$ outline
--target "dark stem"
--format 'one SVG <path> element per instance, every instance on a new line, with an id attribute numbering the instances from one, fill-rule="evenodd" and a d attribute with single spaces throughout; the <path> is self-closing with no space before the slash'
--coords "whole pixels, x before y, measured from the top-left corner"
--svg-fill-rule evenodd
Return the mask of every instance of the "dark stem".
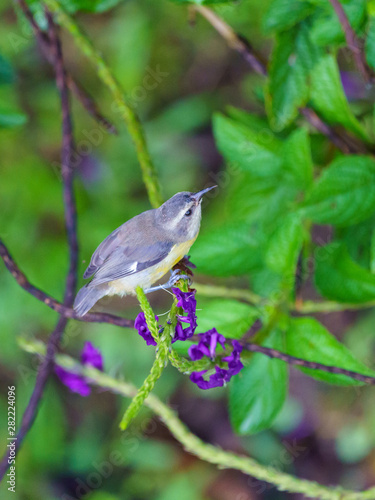
<path id="1" fill-rule="evenodd" d="M 271 358 L 279 359 L 291 365 L 299 366 L 311 369 L 324 371 L 329 373 L 345 375 L 351 378 L 367 384 L 375 385 L 375 377 L 369 376 L 334 366 L 330 366 L 315 362 L 309 361 L 286 354 L 274 349 L 257 345 L 258 344 L 244 343 L 243 347 L 249 351 L 261 353 Z"/>
<path id="2" fill-rule="evenodd" d="M 365 55 L 360 41 L 357 37 L 355 32 L 351 26 L 348 18 L 344 9 L 339 0 L 329 0 L 332 6 L 335 11 L 344 33 L 347 45 L 349 49 L 352 53 L 354 58 L 355 63 L 365 82 L 368 83 L 372 82 L 373 76 L 366 62 Z"/>
<path id="3" fill-rule="evenodd" d="M 207 7 L 196 5 L 194 8 L 205 18 L 224 39 L 227 43 L 229 47 L 237 51 L 255 72 L 264 76 L 268 76 L 267 66 L 254 51 L 250 43 L 243 37 L 239 35 L 222 19 L 217 14 Z M 307 107 L 299 108 L 299 111 L 304 117 L 308 123 L 329 139 L 336 147 L 346 154 L 351 153 L 367 153 L 367 148 L 361 143 L 344 133 L 340 133 L 332 128 L 321 119 L 313 109 Z"/>
<path id="4" fill-rule="evenodd" d="M 73 182 L 74 172 L 70 164 L 73 147 L 72 125 L 70 115 L 69 98 L 60 42 L 57 36 L 51 15 L 46 12 L 49 25 L 49 36 L 54 49 L 53 59 L 55 64 L 56 82 L 60 94 L 62 113 L 62 149 L 61 154 L 62 166 L 63 196 L 65 216 L 65 223 L 69 248 L 69 269 L 67 274 L 64 298 L 64 306 L 70 307 L 73 303 L 77 279 L 78 245 L 76 231 L 76 209 L 73 188 Z M 48 380 L 53 368 L 55 355 L 68 320 L 62 316 L 59 320 L 47 343 L 47 354 L 39 368 L 33 392 L 22 418 L 20 428 L 15 439 L 15 452 L 17 453 L 24 439 L 34 422 Z M 0 481 L 2 480 L 9 466 L 8 461 L 8 452 L 6 452 L 0 464 Z"/>
<path id="5" fill-rule="evenodd" d="M 114 134 L 118 134 L 116 127 L 103 116 L 99 111 L 94 100 L 74 79 L 67 71 L 66 74 L 66 80 L 69 88 L 89 114 L 110 133 Z M 36 38 L 43 54 L 49 63 L 54 66 L 52 41 L 50 39 L 49 33 L 42 31 L 33 16 L 25 0 L 15 0 L 31 25 L 33 29 Z"/>
<path id="6" fill-rule="evenodd" d="M 40 301 L 64 317 L 73 319 L 84 322 L 91 322 L 106 323 L 122 327 L 134 328 L 134 321 L 132 320 L 105 313 L 87 313 L 84 317 L 79 317 L 71 307 L 66 306 L 30 283 L 26 277 L 18 267 L 9 252 L 4 243 L 0 240 L 0 256 L 3 260 L 5 265 L 14 278 L 21 287 Z"/>

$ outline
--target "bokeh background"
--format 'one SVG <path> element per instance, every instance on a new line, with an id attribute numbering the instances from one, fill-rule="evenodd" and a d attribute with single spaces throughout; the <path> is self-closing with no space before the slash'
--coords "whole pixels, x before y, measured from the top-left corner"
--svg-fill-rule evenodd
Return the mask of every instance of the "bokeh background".
<path id="1" fill-rule="evenodd" d="M 77 20 L 104 56 L 142 119 L 165 199 L 182 190 L 198 190 L 211 183 L 219 184 L 218 192 L 204 204 L 201 235 L 228 215 L 226 192 L 230 181 L 212 135 L 211 120 L 213 113 L 232 105 L 264 116 L 263 89 L 265 81 L 249 69 L 245 61 L 228 47 L 204 19 L 190 17 L 186 6 L 166 1 L 126 0 L 107 10 L 108 2 L 103 2 L 103 13 L 77 12 Z M 45 394 L 37 419 L 17 458 L 17 492 L 8 497 L 22 500 L 84 498 L 91 500 L 186 500 L 214 500 L 297 499 L 303 497 L 281 492 L 266 484 L 231 470 L 219 470 L 185 453 L 161 423 L 144 408 L 122 439 L 118 429 L 118 419 L 128 402 L 117 396 L 96 390 L 87 399 L 72 393 L 54 377 Z M 56 298 L 62 299 L 67 260 L 60 178 L 58 168 L 61 138 L 60 106 L 52 69 L 46 62 L 25 19 L 9 0 L 0 0 L 0 107 L 0 235 L 31 282 Z M 373 388 L 336 387 L 316 381 L 291 368 L 290 393 L 279 416 L 268 430 L 249 436 L 237 436 L 229 424 L 226 388 L 203 392 L 169 366 L 154 390 L 174 407 L 192 431 L 205 440 L 252 457 L 300 477 L 351 488 L 364 488 L 371 477 L 375 481 L 375 397 Z M 91 119 L 76 100 L 72 99 L 75 137 L 78 152 L 76 189 L 79 216 L 80 276 L 98 242 L 127 219 L 150 208 L 134 149 L 125 127 L 112 105 L 112 99 L 70 37 L 62 33 L 66 66 L 95 99 L 103 113 L 117 124 L 119 136 L 108 134 Z M 46 340 L 56 321 L 56 314 L 22 290 L 1 264 L 0 279 L 0 433 L 6 435 L 6 393 L 8 385 L 16 384 L 18 417 L 22 414 L 35 382 L 35 368 L 39 362 L 18 348 L 17 336 Z M 62 349 L 76 357 L 87 339 L 102 350 L 106 372 L 141 385 L 151 365 L 154 353 L 134 331 L 108 325 L 69 322 Z M 320 315 L 319 319 L 360 358 L 371 365 L 375 347 L 374 311 L 344 312 Z M 267 59 L 275 40 L 262 29 L 262 19 L 271 1 L 244 0 L 216 10 Z M 372 95 L 355 76 L 351 59 L 342 59 L 342 68 L 356 86 L 349 97 L 354 110 L 368 110 L 372 105 Z M 115 299 L 97 308 L 134 318 L 138 311 L 137 301 Z M 312 138 L 313 159 L 318 163 L 329 150 L 328 142 L 316 133 Z M 197 270 L 198 281 L 248 287 L 247 278 L 208 278 Z M 152 304 L 159 313 L 169 310 L 170 298 L 165 292 L 151 296 Z M 155 89 L 145 89 L 145 75 L 157 73 Z M 109 464 L 112 451 L 119 451 L 119 464 Z M 328 227 L 318 230 L 323 241 L 329 241 Z M 4 483 L 0 485 L 0 498 L 8 498 Z M 74 0 L 65 3 L 74 10 Z"/>

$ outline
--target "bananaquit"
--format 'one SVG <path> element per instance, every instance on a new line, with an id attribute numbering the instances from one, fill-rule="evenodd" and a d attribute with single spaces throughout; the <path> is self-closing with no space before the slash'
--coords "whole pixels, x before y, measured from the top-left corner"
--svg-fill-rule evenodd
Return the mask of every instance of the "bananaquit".
<path id="1" fill-rule="evenodd" d="M 197 237 L 199 231 L 201 218 L 201 203 L 203 195 L 217 186 L 212 186 L 196 193 L 182 192 L 176 194 L 157 209 L 148 210 L 134 217 L 115 230 L 98 246 L 91 259 L 90 263 L 83 276 L 85 278 L 94 277 L 91 281 L 78 291 L 74 304 L 74 309 L 79 316 L 85 315 L 94 305 L 98 300 L 107 295 L 120 295 L 135 294 L 135 290 L 139 285 L 147 293 L 172 286 L 180 278 L 173 274 L 166 284 L 153 287 L 150 286 L 165 275 L 187 253 Z"/>

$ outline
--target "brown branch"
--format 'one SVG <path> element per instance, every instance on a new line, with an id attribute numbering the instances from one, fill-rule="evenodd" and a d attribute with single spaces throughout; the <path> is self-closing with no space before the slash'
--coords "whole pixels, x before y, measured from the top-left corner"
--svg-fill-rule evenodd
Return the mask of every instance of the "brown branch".
<path id="1" fill-rule="evenodd" d="M 57 312 L 64 317 L 84 322 L 91 322 L 106 323 L 121 327 L 134 328 L 134 321 L 117 316 L 105 313 L 87 313 L 84 317 L 77 316 L 76 312 L 70 307 L 66 306 L 30 283 L 26 277 L 18 267 L 9 252 L 4 243 L 0 239 L 0 256 L 3 260 L 6 267 L 20 286 L 26 291 L 53 310 Z"/>
<path id="2" fill-rule="evenodd" d="M 264 76 L 268 75 L 266 65 L 253 50 L 249 42 L 235 32 L 230 25 L 229 25 L 214 12 L 209 8 L 199 5 L 195 5 L 194 9 L 202 15 L 224 39 L 227 43 L 229 47 L 237 51 L 247 62 L 255 72 Z M 351 153 L 363 153 L 367 151 L 364 145 L 360 144 L 355 140 L 345 134 L 340 134 L 323 121 L 313 109 L 307 107 L 303 107 L 298 110 L 305 118 L 307 122 L 328 138 L 336 147 L 346 154 Z"/>
<path id="3" fill-rule="evenodd" d="M 373 76 L 370 69 L 367 64 L 361 43 L 356 34 L 354 30 L 351 26 L 349 20 L 345 11 L 339 0 L 329 0 L 330 3 L 335 11 L 343 30 L 348 48 L 352 52 L 355 63 L 365 82 L 369 83 L 373 81 Z"/>
<path id="4" fill-rule="evenodd" d="M 47 11 L 47 17 L 49 24 L 49 36 L 54 48 L 54 57 L 56 77 L 56 83 L 60 94 L 62 113 L 62 150 L 61 154 L 62 164 L 63 195 L 65 218 L 65 223 L 69 248 L 69 269 L 67 274 L 64 298 L 64 306 L 70 307 L 73 303 L 77 278 L 78 256 L 78 246 L 76 230 L 76 211 L 73 184 L 74 171 L 71 167 L 70 162 L 73 149 L 73 140 L 68 91 L 60 43 L 56 33 L 52 18 Z M 66 325 L 68 320 L 65 316 L 61 316 L 54 330 L 48 339 L 46 356 L 41 364 L 37 374 L 34 389 L 21 421 L 21 425 L 15 440 L 15 452 L 17 453 L 25 437 L 35 420 L 43 393 L 54 365 L 54 357 L 57 350 Z M 9 448 L 0 464 L 0 481 L 4 477 L 9 466 L 8 460 Z"/>
<path id="5" fill-rule="evenodd" d="M 116 127 L 103 116 L 99 111 L 94 100 L 74 79 L 66 70 L 66 80 L 69 88 L 89 114 L 111 134 L 118 134 Z M 25 0 L 15 0 L 31 25 L 33 29 L 36 38 L 43 54 L 49 63 L 54 66 L 52 43 L 48 32 L 43 32 L 35 20 Z"/>
<path id="6" fill-rule="evenodd" d="M 271 358 L 279 359 L 291 365 L 299 366 L 315 370 L 321 370 L 330 373 L 342 375 L 345 375 L 351 378 L 367 384 L 375 385 L 375 377 L 369 376 L 334 366 L 330 366 L 315 362 L 309 361 L 286 354 L 274 349 L 265 347 L 250 343 L 244 343 L 243 347 L 249 351 L 261 353 Z"/>

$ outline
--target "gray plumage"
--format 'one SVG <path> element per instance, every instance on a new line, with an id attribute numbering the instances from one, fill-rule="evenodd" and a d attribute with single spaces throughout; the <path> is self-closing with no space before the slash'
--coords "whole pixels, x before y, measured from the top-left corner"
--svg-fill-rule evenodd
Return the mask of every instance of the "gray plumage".
<path id="1" fill-rule="evenodd" d="M 164 203 L 161 207 L 141 213 L 128 221 L 112 232 L 98 247 L 94 253 L 83 277 L 88 278 L 92 277 L 91 282 L 87 284 L 78 292 L 73 307 L 79 316 L 86 314 L 100 298 L 106 295 L 133 293 L 137 285 L 148 287 L 168 271 L 161 272 L 164 262 L 172 267 L 174 252 L 181 248 L 185 242 L 193 242 L 199 231 L 201 212 L 200 200 L 206 189 L 197 194 L 186 192 L 178 193 Z"/>

